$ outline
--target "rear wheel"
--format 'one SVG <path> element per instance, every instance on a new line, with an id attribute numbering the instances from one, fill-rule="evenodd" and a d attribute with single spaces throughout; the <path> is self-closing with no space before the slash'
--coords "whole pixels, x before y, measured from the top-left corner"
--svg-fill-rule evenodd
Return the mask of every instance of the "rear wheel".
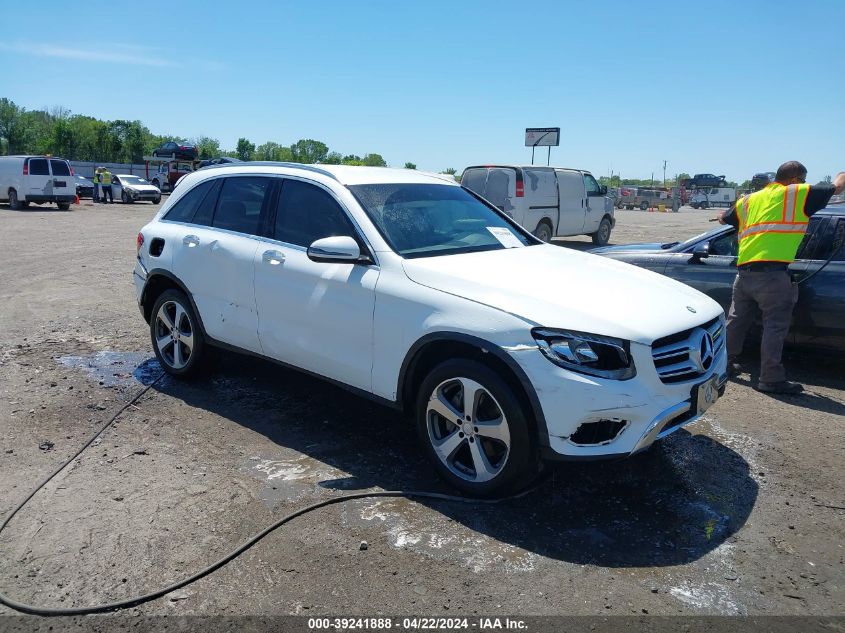
<path id="1" fill-rule="evenodd" d="M 422 382 L 416 404 L 417 429 L 428 456 L 442 478 L 455 488 L 476 496 L 491 496 L 502 495 L 524 487 L 537 475 L 537 463 L 530 426 L 516 394 L 498 374 L 479 362 L 466 359 L 456 359 L 443 362 L 432 370 Z"/>
<path id="2" fill-rule="evenodd" d="M 648 203 L 645 201 L 641 202 L 641 203 L 639 208 L 643 211 L 646 211 L 649 207 Z"/>
<path id="3" fill-rule="evenodd" d="M 21 207 L 16 190 L 10 188 L 9 193 L 9 203 L 10 209 L 15 210 L 19 210 Z"/>
<path id="4" fill-rule="evenodd" d="M 70 206 L 70 203 L 66 202 L 57 202 L 57 207 L 61 210 L 65 211 L 69 210 Z"/>
<path id="5" fill-rule="evenodd" d="M 153 307 L 150 325 L 151 340 L 157 358 L 165 371 L 172 375 L 186 377 L 196 373 L 202 360 L 204 349 L 204 339 L 196 316 L 186 295 L 178 290 L 171 289 L 166 291 L 158 298 Z"/>
<path id="6" fill-rule="evenodd" d="M 160 197 L 156 197 L 153 201 L 152 199 L 152 203 L 157 205 L 158 204 L 159 204 L 161 199 Z"/>
<path id="7" fill-rule="evenodd" d="M 593 243 L 598 246 L 604 246 L 608 243 L 612 228 L 610 220 L 607 217 L 603 218 L 597 231 L 591 235 Z"/>
<path id="8" fill-rule="evenodd" d="M 550 242 L 552 238 L 552 228 L 547 220 L 542 220 L 538 225 L 534 233 L 537 238 L 544 242 Z"/>

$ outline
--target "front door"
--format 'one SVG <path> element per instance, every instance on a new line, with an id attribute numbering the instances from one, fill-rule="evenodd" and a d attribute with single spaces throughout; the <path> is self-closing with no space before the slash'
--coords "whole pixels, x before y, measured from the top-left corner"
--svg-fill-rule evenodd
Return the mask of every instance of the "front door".
<path id="1" fill-rule="evenodd" d="M 584 182 L 582 172 L 566 170 L 556 170 L 557 175 L 559 194 L 559 202 L 560 206 L 559 221 L 556 234 L 560 236 L 577 235 L 583 232 L 586 209 Z"/>
<path id="2" fill-rule="evenodd" d="M 370 392 L 373 354 L 373 315 L 375 303 L 375 287 L 379 272 L 377 266 L 348 263 L 317 263 L 308 258 L 307 248 L 313 241 L 325 237 L 343 235 L 355 237 L 364 249 L 364 244 L 343 208 L 330 192 L 316 184 L 290 178 L 283 181 L 273 219 L 272 238 L 262 239 L 254 257 L 255 296 L 259 315 L 259 334 L 264 353 L 276 359 Z"/>
<path id="3" fill-rule="evenodd" d="M 685 252 L 677 253 L 671 255 L 664 271 L 665 275 L 689 285 L 714 299 L 727 312 L 731 304 L 733 283 L 736 276 L 737 239 L 735 230 L 729 230 L 709 240 L 708 256 L 700 257 L 692 253 L 692 247 Z"/>
<path id="4" fill-rule="evenodd" d="M 585 219 L 583 229 L 583 233 L 592 233 L 598 230 L 600 223 L 606 212 L 605 207 L 606 198 L 602 191 L 598 183 L 592 175 L 584 173 L 583 177 L 586 196 L 585 201 Z"/>

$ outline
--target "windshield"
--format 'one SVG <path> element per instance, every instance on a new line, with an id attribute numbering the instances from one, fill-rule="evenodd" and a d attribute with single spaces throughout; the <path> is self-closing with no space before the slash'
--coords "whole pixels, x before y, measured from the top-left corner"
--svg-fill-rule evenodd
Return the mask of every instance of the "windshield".
<path id="1" fill-rule="evenodd" d="M 355 185 L 349 187 L 385 239 L 398 254 L 410 258 L 522 247 L 536 243 L 524 231 L 462 188 L 448 185 L 393 183 L 389 184 Z"/>
<path id="2" fill-rule="evenodd" d="M 127 184 L 138 184 L 142 185 L 149 184 L 145 179 L 135 176 L 121 176 L 122 181 Z"/>

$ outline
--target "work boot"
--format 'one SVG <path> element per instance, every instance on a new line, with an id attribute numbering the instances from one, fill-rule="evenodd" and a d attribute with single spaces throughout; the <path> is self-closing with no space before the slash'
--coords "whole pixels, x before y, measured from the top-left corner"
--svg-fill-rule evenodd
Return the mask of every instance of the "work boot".
<path id="1" fill-rule="evenodd" d="M 785 381 L 773 382 L 759 382 L 756 389 L 761 392 L 780 394 L 798 394 L 804 391 L 803 385 L 799 383 L 783 380 Z"/>
<path id="2" fill-rule="evenodd" d="M 728 359 L 727 366 L 727 371 L 728 377 L 732 378 L 737 376 L 743 373 L 743 368 L 741 364 L 733 359 Z"/>

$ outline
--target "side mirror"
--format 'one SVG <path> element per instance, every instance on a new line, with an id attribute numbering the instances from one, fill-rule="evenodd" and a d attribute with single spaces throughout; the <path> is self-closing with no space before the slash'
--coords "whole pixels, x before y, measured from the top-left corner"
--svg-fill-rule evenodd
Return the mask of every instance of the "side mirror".
<path id="1" fill-rule="evenodd" d="M 693 252 L 693 260 L 700 260 L 709 257 L 710 253 L 710 245 L 709 240 L 708 242 L 704 242 L 696 246 Z"/>
<path id="2" fill-rule="evenodd" d="M 352 263 L 360 263 L 372 261 L 368 256 L 362 257 L 359 246 L 355 239 L 349 236 L 334 236 L 316 240 L 307 248 L 307 255 L 312 261 L 326 263 L 337 263 L 341 262 Z"/>
<path id="3" fill-rule="evenodd" d="M 606 196 L 607 194 L 608 189 L 606 185 L 601 185 L 600 187 L 600 191 L 602 196 Z"/>

